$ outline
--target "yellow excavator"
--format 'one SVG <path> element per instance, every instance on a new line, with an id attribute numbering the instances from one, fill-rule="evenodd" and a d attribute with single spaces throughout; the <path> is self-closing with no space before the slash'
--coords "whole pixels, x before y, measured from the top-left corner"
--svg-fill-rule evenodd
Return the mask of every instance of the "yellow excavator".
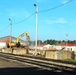
<path id="1" fill-rule="evenodd" d="M 28 32 L 26 32 L 24 33 L 19 36 L 18 37 L 16 40 L 16 42 L 12 42 L 7 45 L 7 48 L 12 47 L 21 47 L 23 45 L 20 43 L 20 39 L 24 36 L 26 36 L 26 42 L 28 43 L 28 47 L 29 46 L 31 42 L 30 43 L 30 38 Z"/>

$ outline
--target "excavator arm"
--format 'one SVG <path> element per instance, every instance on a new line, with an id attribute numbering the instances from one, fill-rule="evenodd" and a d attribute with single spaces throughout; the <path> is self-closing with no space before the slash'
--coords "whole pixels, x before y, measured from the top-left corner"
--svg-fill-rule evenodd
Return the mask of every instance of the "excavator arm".
<path id="1" fill-rule="evenodd" d="M 19 42 L 22 37 L 25 36 L 26 36 L 26 40 L 30 45 L 30 38 L 28 32 L 26 32 L 22 34 L 17 38 L 16 42 L 17 42 L 16 46 L 20 46 L 20 42 Z"/>

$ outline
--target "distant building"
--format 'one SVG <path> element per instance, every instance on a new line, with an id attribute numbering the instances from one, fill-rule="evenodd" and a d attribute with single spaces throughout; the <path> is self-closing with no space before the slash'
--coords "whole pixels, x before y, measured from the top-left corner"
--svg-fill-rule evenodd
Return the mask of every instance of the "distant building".
<path id="1" fill-rule="evenodd" d="M 67 44 L 61 44 L 61 47 L 64 48 L 66 49 L 64 50 L 75 51 L 76 53 L 76 44 L 67 43 L 69 44 L 65 45 Z"/>
<path id="2" fill-rule="evenodd" d="M 4 42 L 8 44 L 9 42 L 10 44 L 10 36 L 4 36 L 6 37 L 1 37 L 0 40 L 0 42 Z M 16 42 L 17 38 L 12 36 L 11 39 L 12 37 L 12 42 Z M 26 44 L 26 41 L 22 40 L 20 40 L 21 43 Z"/>
<path id="3" fill-rule="evenodd" d="M 48 50 L 52 48 L 52 45 L 48 44 L 38 44 L 37 46 L 37 49 L 42 50 Z M 30 46 L 31 49 L 35 49 L 36 47 L 34 46 Z"/>
<path id="4" fill-rule="evenodd" d="M 42 50 L 62 50 L 75 51 L 76 53 L 76 44 L 67 44 L 67 46 L 64 42 L 64 44 L 56 45 L 44 44 L 39 44 L 37 45 L 37 49 Z M 36 49 L 35 45 L 29 47 L 32 49 Z"/>

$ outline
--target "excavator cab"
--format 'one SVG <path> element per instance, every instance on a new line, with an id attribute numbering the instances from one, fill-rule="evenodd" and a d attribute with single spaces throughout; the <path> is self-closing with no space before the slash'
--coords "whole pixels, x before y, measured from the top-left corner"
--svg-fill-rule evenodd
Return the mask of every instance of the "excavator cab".
<path id="1" fill-rule="evenodd" d="M 20 47 L 21 45 L 19 41 L 18 43 L 16 43 L 15 47 L 16 45 L 16 47 Z"/>

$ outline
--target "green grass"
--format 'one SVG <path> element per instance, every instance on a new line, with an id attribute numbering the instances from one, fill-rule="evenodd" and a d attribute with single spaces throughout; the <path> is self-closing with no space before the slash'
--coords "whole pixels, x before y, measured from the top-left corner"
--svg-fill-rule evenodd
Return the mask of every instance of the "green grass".
<path id="1" fill-rule="evenodd" d="M 76 60 L 74 59 L 65 59 L 65 61 L 67 61 L 76 62 Z"/>
<path id="2" fill-rule="evenodd" d="M 37 55 L 36 56 L 32 54 L 27 54 L 24 56 L 33 56 L 43 58 L 45 58 L 45 56 Z"/>

